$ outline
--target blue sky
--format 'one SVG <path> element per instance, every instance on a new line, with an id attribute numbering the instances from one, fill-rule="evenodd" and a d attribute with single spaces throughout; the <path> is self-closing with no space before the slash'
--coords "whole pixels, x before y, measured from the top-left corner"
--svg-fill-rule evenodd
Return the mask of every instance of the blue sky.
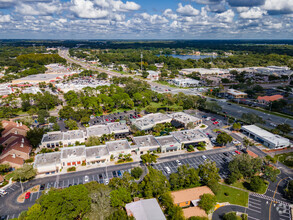
<path id="1" fill-rule="evenodd" d="M 0 38 L 27 39 L 293 39 L 293 0 L 127 0 L 12 0 L 0 0 Z"/>

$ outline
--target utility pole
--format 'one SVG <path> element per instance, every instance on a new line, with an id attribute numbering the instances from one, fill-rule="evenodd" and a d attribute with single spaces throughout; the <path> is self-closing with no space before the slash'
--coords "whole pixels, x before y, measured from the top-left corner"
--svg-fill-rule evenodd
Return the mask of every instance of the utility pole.
<path id="1" fill-rule="evenodd" d="M 142 71 L 142 63 L 143 55 L 141 51 L 141 53 L 141 73 Z"/>

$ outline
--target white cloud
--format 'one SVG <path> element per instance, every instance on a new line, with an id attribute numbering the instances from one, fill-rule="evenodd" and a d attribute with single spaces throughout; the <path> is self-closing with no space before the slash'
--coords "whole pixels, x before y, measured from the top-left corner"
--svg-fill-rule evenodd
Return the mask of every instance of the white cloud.
<path id="1" fill-rule="evenodd" d="M 73 4 L 70 8 L 72 12 L 74 12 L 77 17 L 82 18 L 89 18 L 94 19 L 103 18 L 107 16 L 108 16 L 109 12 L 105 10 L 104 10 L 94 7 L 94 3 L 92 1 L 88 0 L 72 0 L 72 4 Z"/>
<path id="2" fill-rule="evenodd" d="M 264 17 L 262 16 L 268 13 L 264 10 L 258 7 L 254 7 L 252 8 L 248 8 L 247 10 L 241 9 L 240 8 L 241 12 L 239 14 L 240 17 L 246 19 L 258 19 Z"/>
<path id="3" fill-rule="evenodd" d="M 176 11 L 180 14 L 184 16 L 195 16 L 199 14 L 199 10 L 198 10 L 194 8 L 190 5 L 186 5 L 184 6 L 180 3 L 179 2 L 178 7 Z"/>
<path id="4" fill-rule="evenodd" d="M 0 23 L 9 22 L 11 21 L 11 16 L 9 15 L 0 15 Z"/>
<path id="5" fill-rule="evenodd" d="M 47 3 L 45 2 L 40 2 L 33 4 L 27 4 L 21 3 L 15 6 L 15 12 L 19 13 L 23 15 L 43 16 L 50 15 L 56 13 L 61 10 L 61 6 L 59 2 L 58 1 L 55 1 Z"/>
<path id="6" fill-rule="evenodd" d="M 230 9 L 228 10 L 227 11 L 216 15 L 215 18 L 219 19 L 219 21 L 228 23 L 232 23 L 234 18 L 235 14 L 233 11 L 233 10 Z"/>
<path id="7" fill-rule="evenodd" d="M 171 10 L 173 9 L 166 9 L 163 13 L 164 16 L 173 20 L 174 20 L 178 18 L 178 15 Z"/>
<path id="8" fill-rule="evenodd" d="M 291 0 L 266 0 L 264 5 L 263 8 L 264 9 L 270 11 L 278 11 L 289 12 L 287 13 L 293 12 L 293 1 Z"/>

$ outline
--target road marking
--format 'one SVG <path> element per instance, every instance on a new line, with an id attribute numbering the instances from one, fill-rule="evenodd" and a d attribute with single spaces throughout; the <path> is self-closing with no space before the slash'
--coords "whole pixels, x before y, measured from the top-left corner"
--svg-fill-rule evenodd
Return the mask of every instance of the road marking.
<path id="1" fill-rule="evenodd" d="M 248 215 L 248 219 L 260 220 L 260 219 L 252 217 Z"/>
<path id="2" fill-rule="evenodd" d="M 247 209 L 258 213 L 261 214 L 261 211 L 252 209 L 253 208 L 249 208 Z"/>

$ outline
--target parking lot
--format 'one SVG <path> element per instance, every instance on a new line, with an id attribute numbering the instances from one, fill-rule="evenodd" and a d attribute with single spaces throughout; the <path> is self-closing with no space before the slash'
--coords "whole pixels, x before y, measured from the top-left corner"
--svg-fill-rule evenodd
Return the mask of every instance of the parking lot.
<path id="1" fill-rule="evenodd" d="M 206 155 L 206 160 L 214 161 L 219 169 L 220 169 L 219 173 L 222 178 L 226 178 L 228 174 L 228 169 L 227 171 L 228 163 L 231 161 L 234 154 L 234 151 L 228 151 L 230 152 L 226 152 L 227 156 L 223 153 L 219 153 L 210 155 Z M 168 177 L 169 175 L 164 168 L 167 167 L 171 168 L 170 169 L 171 173 L 173 173 L 177 172 L 178 164 L 175 159 L 174 161 L 170 161 L 161 163 L 154 164 L 153 167 L 158 170 L 162 171 L 164 175 Z M 188 165 L 196 169 L 200 166 L 199 165 L 204 163 L 205 159 L 201 156 L 195 156 L 195 157 L 183 159 L 180 159 L 181 164 L 184 165 Z"/>

